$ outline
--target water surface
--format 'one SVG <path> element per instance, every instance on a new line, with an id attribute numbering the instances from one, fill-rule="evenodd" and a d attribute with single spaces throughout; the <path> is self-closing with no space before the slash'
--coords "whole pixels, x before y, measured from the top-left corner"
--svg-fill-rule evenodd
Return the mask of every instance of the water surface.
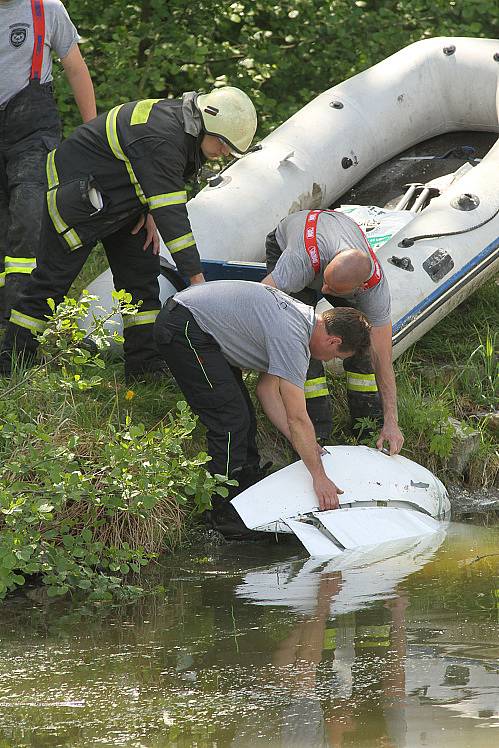
<path id="1" fill-rule="evenodd" d="M 164 746 L 313 746 L 384 748 L 428 746 L 460 748 L 497 746 L 499 741 L 498 598 L 496 577 L 499 529 L 453 524 L 445 534 L 372 553 L 367 559 L 352 557 L 333 563 L 309 559 L 299 545 L 234 544 L 170 559 L 160 571 L 166 594 L 122 608 L 104 608 L 96 615 L 63 602 L 48 602 L 36 592 L 10 599 L 0 608 L 0 748 L 107 746 L 157 748 Z"/>

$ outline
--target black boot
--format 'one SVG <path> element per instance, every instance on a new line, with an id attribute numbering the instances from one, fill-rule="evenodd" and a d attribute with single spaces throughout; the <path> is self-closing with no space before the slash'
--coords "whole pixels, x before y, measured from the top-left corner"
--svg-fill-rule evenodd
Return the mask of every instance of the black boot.
<path id="1" fill-rule="evenodd" d="M 18 370 L 30 368 L 36 365 L 36 343 L 31 335 L 9 323 L 7 326 L 0 352 L 0 377 L 11 377 L 14 366 Z"/>
<path id="2" fill-rule="evenodd" d="M 230 486 L 227 498 L 216 496 L 212 497 L 212 509 L 204 513 L 203 520 L 208 527 L 216 530 L 229 540 L 261 540 L 273 536 L 273 533 L 263 532 L 252 530 L 247 527 L 231 503 L 231 499 L 238 495 L 247 488 L 263 479 L 267 474 L 272 463 L 267 463 L 263 466 L 250 465 L 234 470 L 230 477 L 238 482 L 238 486 Z"/>

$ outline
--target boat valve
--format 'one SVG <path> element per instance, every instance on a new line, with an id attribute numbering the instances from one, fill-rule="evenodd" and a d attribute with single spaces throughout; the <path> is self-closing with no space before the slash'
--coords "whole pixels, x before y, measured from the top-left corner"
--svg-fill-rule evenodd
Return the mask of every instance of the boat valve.
<path id="1" fill-rule="evenodd" d="M 354 165 L 358 165 L 358 160 L 356 156 L 354 156 L 353 159 L 349 157 L 343 157 L 341 161 L 341 165 L 343 169 L 347 169 Z"/>
<path id="2" fill-rule="evenodd" d="M 476 195 L 469 193 L 464 193 L 452 199 L 450 204 L 453 208 L 464 211 L 470 211 L 476 209 L 480 203 L 480 199 Z"/>
<path id="3" fill-rule="evenodd" d="M 224 177 L 220 174 L 215 174 L 217 175 L 210 176 L 207 180 L 210 187 L 215 187 L 219 185 L 223 182 Z"/>
<path id="4" fill-rule="evenodd" d="M 451 45 L 443 48 L 443 52 L 446 56 L 450 56 L 454 54 L 456 50 L 456 49 L 455 45 Z"/>

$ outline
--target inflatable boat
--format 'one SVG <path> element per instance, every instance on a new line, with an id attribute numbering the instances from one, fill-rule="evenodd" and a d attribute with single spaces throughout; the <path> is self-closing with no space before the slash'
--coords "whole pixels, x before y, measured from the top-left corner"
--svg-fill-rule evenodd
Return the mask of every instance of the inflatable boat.
<path id="1" fill-rule="evenodd" d="M 228 166 L 188 203 L 188 211 L 207 279 L 228 278 L 262 279 L 264 273 L 264 238 L 283 217 L 297 210 L 328 207 L 362 202 L 372 208 L 372 220 L 391 219 L 384 210 L 390 202 L 387 187 L 394 184 L 401 197 L 389 206 L 407 214 L 399 229 L 374 245 L 391 287 L 394 355 L 400 354 L 497 271 L 499 262 L 499 143 L 491 144 L 499 130 L 499 41 L 468 38 L 434 38 L 412 44 L 369 69 L 325 91 L 271 133 L 247 155 Z M 109 270 L 88 288 L 99 297 L 84 326 L 91 331 L 92 314 L 111 307 L 112 280 Z M 162 301 L 174 292 L 176 283 L 170 267 L 174 262 L 164 246 L 165 270 L 160 280 Z M 377 184 L 377 190 L 367 190 L 367 202 L 360 200 L 365 181 Z M 473 144 L 475 138 L 488 133 L 481 153 Z"/>
<path id="2" fill-rule="evenodd" d="M 450 502 L 444 485 L 426 468 L 400 455 L 390 457 L 380 451 L 364 446 L 333 446 L 326 448 L 322 460 L 326 474 L 345 492 L 339 496 L 340 507 L 334 510 L 319 511 L 309 472 L 301 460 L 273 473 L 236 496 L 231 502 L 246 526 L 254 530 L 278 533 L 292 533 L 300 540 L 311 556 L 328 558 L 339 557 L 376 544 L 401 541 L 419 536 L 431 535 L 441 530 L 442 524 L 450 515 Z"/>

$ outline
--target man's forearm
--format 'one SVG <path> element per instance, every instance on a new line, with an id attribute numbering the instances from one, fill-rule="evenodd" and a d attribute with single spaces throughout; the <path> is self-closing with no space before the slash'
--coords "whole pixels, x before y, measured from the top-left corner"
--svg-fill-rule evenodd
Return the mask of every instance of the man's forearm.
<path id="1" fill-rule="evenodd" d="M 265 380 L 264 376 L 262 376 L 257 386 L 256 393 L 259 401 L 266 415 L 273 424 L 290 442 L 292 441 L 288 423 L 287 415 L 277 383 L 271 383 Z"/>
<path id="2" fill-rule="evenodd" d="M 384 419 L 385 423 L 396 424 L 398 420 L 396 384 L 392 361 L 392 330 L 391 323 L 380 327 L 373 327 L 371 331 L 371 353 L 378 390 L 382 399 Z"/>
<path id="3" fill-rule="evenodd" d="M 381 397 L 383 409 L 383 414 L 385 423 L 391 421 L 398 422 L 397 397 L 395 376 L 391 360 L 383 360 L 376 358 L 374 364 L 374 368 L 377 386 Z"/>
<path id="4" fill-rule="evenodd" d="M 313 425 L 307 415 L 303 418 L 288 418 L 288 421 L 292 444 L 314 479 L 325 476 L 325 472 L 322 463 Z"/>

